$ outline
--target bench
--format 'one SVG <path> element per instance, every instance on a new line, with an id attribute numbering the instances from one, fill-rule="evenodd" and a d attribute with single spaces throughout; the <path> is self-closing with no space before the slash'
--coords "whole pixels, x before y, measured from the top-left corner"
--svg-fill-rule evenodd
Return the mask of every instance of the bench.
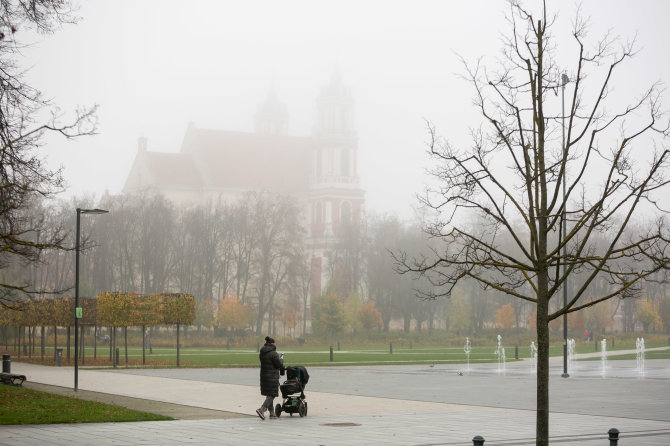
<path id="1" fill-rule="evenodd" d="M 23 384 L 26 379 L 25 375 L 16 374 L 12 373 L 6 373 L 2 372 L 4 373 L 0 373 L 0 381 L 5 384 L 7 384 L 19 386 Z"/>

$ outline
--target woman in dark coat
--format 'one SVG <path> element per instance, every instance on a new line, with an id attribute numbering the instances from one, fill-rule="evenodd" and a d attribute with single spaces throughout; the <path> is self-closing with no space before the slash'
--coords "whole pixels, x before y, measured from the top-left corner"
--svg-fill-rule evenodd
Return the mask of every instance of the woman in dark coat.
<path id="1" fill-rule="evenodd" d="M 270 418 L 276 418 L 273 403 L 274 398 L 278 396 L 279 380 L 280 372 L 282 376 L 285 370 L 282 361 L 277 353 L 274 339 L 268 336 L 265 339 L 266 342 L 260 350 L 259 358 L 260 360 L 260 380 L 261 394 L 267 397 L 262 405 L 256 412 L 259 417 L 264 420 L 265 418 L 264 411 L 269 410 Z"/>

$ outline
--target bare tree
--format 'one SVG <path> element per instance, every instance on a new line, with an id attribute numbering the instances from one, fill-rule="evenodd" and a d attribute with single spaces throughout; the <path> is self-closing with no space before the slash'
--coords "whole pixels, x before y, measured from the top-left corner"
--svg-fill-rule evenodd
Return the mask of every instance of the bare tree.
<path id="1" fill-rule="evenodd" d="M 389 331 L 391 322 L 395 317 L 402 316 L 406 322 L 408 329 L 413 301 L 407 303 L 409 296 L 414 298 L 409 276 L 403 277 L 396 274 L 393 267 L 393 259 L 389 254 L 390 250 L 399 248 L 398 241 L 403 239 L 406 230 L 398 219 L 394 217 L 381 217 L 376 219 L 372 219 L 369 225 L 369 245 L 366 251 L 366 286 L 369 298 L 380 312 L 382 317 L 382 325 L 385 332 Z M 406 305 L 401 305 L 402 301 Z M 403 312 L 403 308 L 408 311 Z"/>
<path id="2" fill-rule="evenodd" d="M 632 43 L 616 47 L 618 41 L 606 35 L 591 51 L 586 48 L 584 23 L 578 16 L 572 31 L 576 56 L 568 70 L 560 69 L 549 32 L 555 20 L 549 17 L 544 3 L 538 17 L 515 0 L 510 1 L 509 21 L 511 32 L 505 43 L 504 60 L 495 72 L 485 70 L 480 64 L 466 65 L 467 77 L 474 87 L 476 104 L 485 124 L 472 132 L 473 146 L 461 151 L 437 136 L 434 126 L 430 126 L 429 153 L 436 162 L 433 174 L 440 186 L 425 193 L 424 204 L 440 212 L 437 220 L 426 228 L 431 235 L 443 239 L 444 245 L 429 256 L 412 258 L 397 254 L 400 272 L 414 271 L 429 278 L 439 289 L 438 295 L 448 295 L 458 282 L 469 278 L 489 288 L 535 304 L 537 311 L 538 359 L 536 445 L 548 445 L 549 428 L 549 321 L 618 296 L 633 296 L 646 278 L 668 267 L 668 232 L 659 198 L 666 185 L 668 124 L 660 110 L 658 89 L 654 85 L 632 104 L 621 108 L 608 93 L 616 69 L 634 54 Z M 568 97 L 565 146 L 561 144 L 562 122 L 558 100 L 566 81 L 567 73 L 573 93 Z M 580 287 L 564 302 L 557 302 L 567 279 L 578 271 L 582 278 Z M 628 230 L 637 212 L 646 211 L 645 231 L 641 234 Z M 485 223 L 474 228 L 462 226 L 463 216 L 478 215 Z M 514 239 L 514 247 L 501 243 L 502 236 Z M 605 235 L 608 244 L 594 243 L 597 235 Z M 606 281 L 607 287 L 591 287 L 600 280 Z M 563 215 L 568 229 L 561 232 Z M 657 217 L 649 217 L 655 209 Z"/>
<path id="3" fill-rule="evenodd" d="M 216 239 L 216 259 L 215 276 L 217 291 L 215 295 L 217 302 L 228 294 L 231 290 L 234 282 L 235 266 L 237 261 L 234 255 L 233 238 L 234 218 L 233 207 L 224 203 L 218 203 L 215 209 L 215 213 L 214 217 L 217 223 L 216 227 L 218 232 Z"/>
<path id="4" fill-rule="evenodd" d="M 139 254 L 140 289 L 145 293 L 156 293 L 165 291 L 168 286 L 170 271 L 169 259 L 172 250 L 171 242 L 174 232 L 175 211 L 172 204 L 161 195 L 146 197 L 138 204 L 140 235 L 138 242 Z M 208 290 L 211 294 L 211 285 Z M 203 217 L 202 222 L 207 221 Z"/>
<path id="5" fill-rule="evenodd" d="M 76 111 L 75 115 L 69 118 L 58 112 L 52 112 L 51 118 L 45 121 L 40 120 L 40 113 L 51 105 L 37 89 L 25 82 L 24 73 L 18 61 L 23 44 L 19 39 L 25 29 L 33 29 L 43 33 L 52 33 L 62 24 L 73 21 L 71 4 L 67 1 L 35 0 L 1 0 L 0 5 L 0 271 L 12 264 L 26 265 L 39 261 L 44 249 L 63 249 L 64 232 L 61 228 L 46 230 L 44 218 L 30 218 L 28 211 L 40 198 L 52 196 L 64 187 L 61 171 L 48 169 L 36 152 L 46 132 L 54 132 L 69 138 L 95 133 L 94 109 Z M 0 280 L 0 304 L 5 305 L 39 291 L 31 283 Z"/>
<path id="6" fill-rule="evenodd" d="M 302 304 L 302 313 L 300 317 L 302 321 L 302 337 L 306 335 L 307 329 L 308 311 L 310 303 L 310 291 L 312 287 L 311 253 L 305 249 L 304 244 L 296 255 L 296 261 L 293 262 L 288 276 L 288 283 L 287 287 L 289 295 L 295 296 Z"/>
<path id="7" fill-rule="evenodd" d="M 257 242 L 257 235 L 253 223 L 253 213 L 250 204 L 253 195 L 248 194 L 245 199 L 236 205 L 230 217 L 231 221 L 230 232 L 231 243 L 235 262 L 235 269 L 234 286 L 235 294 L 247 304 L 247 291 L 249 287 L 250 275 L 252 268 L 252 255 L 256 248 Z"/>
<path id="8" fill-rule="evenodd" d="M 363 267 L 363 251 L 365 240 L 365 226 L 359 221 L 348 221 L 346 222 L 340 222 L 336 226 L 336 234 L 339 240 L 335 248 L 331 251 L 331 255 L 328 263 L 329 271 L 329 279 L 338 283 L 343 298 L 354 293 L 360 292 L 360 285 Z"/>
<path id="9" fill-rule="evenodd" d="M 285 196 L 273 196 L 264 192 L 253 195 L 253 230 L 256 235 L 257 244 L 253 257 L 255 287 L 257 298 L 257 314 L 256 333 L 261 335 L 265 316 L 272 310 L 277 295 L 287 284 L 287 277 L 293 262 L 298 260 L 301 236 L 301 227 L 299 223 L 299 213 L 295 201 Z"/>

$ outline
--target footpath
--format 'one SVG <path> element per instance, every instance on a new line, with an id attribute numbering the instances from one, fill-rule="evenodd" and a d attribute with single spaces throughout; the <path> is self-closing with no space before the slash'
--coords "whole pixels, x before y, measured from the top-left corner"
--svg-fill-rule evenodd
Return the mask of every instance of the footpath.
<path id="1" fill-rule="evenodd" d="M 27 375 L 25 386 L 172 416 L 176 421 L 63 425 L 5 426 L 0 427 L 0 445 L 175 445 L 179 444 L 220 445 L 258 444 L 323 445 L 472 445 L 474 435 L 484 436 L 486 445 L 531 445 L 535 443 L 534 379 L 527 362 L 507 363 L 503 372 L 494 364 L 472 365 L 470 370 L 444 365 L 310 368 L 310 380 L 306 393 L 309 408 L 307 417 L 281 415 L 279 419 L 262 421 L 253 414 L 262 401 L 258 388 L 258 369 L 227 369 L 79 370 L 79 392 L 72 391 L 73 367 L 50 367 L 12 362 L 12 372 Z M 608 445 L 607 431 L 615 426 L 621 433 L 619 445 L 651 446 L 670 444 L 670 360 L 647 360 L 648 373 L 643 376 L 634 370 L 634 361 L 611 361 L 605 378 L 597 376 L 599 361 L 579 361 L 570 378 L 560 379 L 560 365 L 553 359 L 550 386 L 550 443 L 568 446 L 585 445 Z"/>

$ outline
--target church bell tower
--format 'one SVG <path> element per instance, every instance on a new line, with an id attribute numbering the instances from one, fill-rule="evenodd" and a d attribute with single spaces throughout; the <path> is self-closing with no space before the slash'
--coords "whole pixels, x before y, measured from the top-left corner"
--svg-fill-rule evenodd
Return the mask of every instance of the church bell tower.
<path id="1" fill-rule="evenodd" d="M 318 296 L 334 275 L 349 291 L 355 291 L 358 285 L 356 280 L 346 274 L 346 245 L 351 242 L 351 234 L 358 229 L 363 211 L 364 193 L 360 188 L 357 167 L 357 157 L 358 145 L 353 116 L 354 105 L 351 90 L 342 82 L 340 74 L 335 72 L 327 86 L 323 87 L 317 99 L 317 111 L 313 134 L 315 145 L 313 150 L 309 197 L 310 205 L 309 243 L 313 253 L 312 266 L 312 297 Z"/>

